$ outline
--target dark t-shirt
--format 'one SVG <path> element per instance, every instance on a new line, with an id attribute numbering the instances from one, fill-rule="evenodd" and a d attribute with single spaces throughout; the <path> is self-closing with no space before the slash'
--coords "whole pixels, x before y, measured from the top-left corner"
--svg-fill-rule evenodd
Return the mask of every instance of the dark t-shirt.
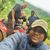
<path id="1" fill-rule="evenodd" d="M 29 24 L 29 25 L 33 24 L 31 23 L 38 19 L 40 18 L 35 16 L 31 16 L 28 18 Z"/>
<path id="2" fill-rule="evenodd" d="M 21 5 L 20 4 L 16 4 L 14 8 L 15 14 L 15 21 L 20 17 L 21 13 Z"/>
<path id="3" fill-rule="evenodd" d="M 13 9 L 14 9 L 15 13 L 15 18 L 14 16 L 15 20 L 16 21 L 19 16 L 20 18 L 21 12 L 21 5 L 20 4 L 16 4 Z M 12 21 L 12 14 L 11 11 L 8 15 L 8 21 Z"/>

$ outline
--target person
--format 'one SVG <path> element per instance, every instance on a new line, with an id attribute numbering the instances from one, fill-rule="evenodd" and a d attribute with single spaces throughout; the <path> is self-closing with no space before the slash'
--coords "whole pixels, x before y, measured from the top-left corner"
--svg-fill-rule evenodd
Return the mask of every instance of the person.
<path id="1" fill-rule="evenodd" d="M 8 24 L 7 24 L 7 27 L 8 27 L 9 31 L 8 34 L 10 35 L 12 33 L 11 31 L 14 29 L 14 23 L 17 23 L 18 18 L 20 17 L 22 9 L 25 9 L 27 7 L 27 3 L 26 2 L 24 2 L 21 5 L 20 4 L 16 4 L 13 8 L 13 10 L 10 11 L 10 13 L 8 14 Z M 15 21 L 12 21 L 12 18 L 14 18 Z M 11 33 L 9 34 L 10 31 Z"/>
<path id="2" fill-rule="evenodd" d="M 15 23 L 14 28 L 14 30 L 19 30 L 19 32 L 26 32 L 23 27 L 23 23 L 25 18 L 21 17 L 20 16 L 17 20 L 17 23 Z"/>
<path id="3" fill-rule="evenodd" d="M 46 39 L 47 37 L 48 25 L 46 21 L 40 19 L 36 20 L 35 20 L 31 25 L 27 32 L 27 35 L 25 32 L 24 34 L 19 32 L 17 29 L 17 33 L 15 30 L 14 34 L 11 35 L 5 39 L 1 42 L 0 43 L 0 50 L 50 50 L 50 47 L 43 43 Z"/>
<path id="4" fill-rule="evenodd" d="M 26 2 L 22 2 L 24 3 L 20 5 L 18 4 L 16 4 L 14 8 L 15 14 L 15 23 L 17 19 L 19 17 L 20 17 L 22 9 L 25 9 L 27 6 Z"/>
<path id="5" fill-rule="evenodd" d="M 30 26 L 34 20 L 35 21 L 37 19 L 39 19 L 39 17 L 35 16 L 35 13 L 33 9 L 31 12 L 31 15 L 28 19 L 28 24 L 29 22 L 28 26 Z"/>
<path id="6" fill-rule="evenodd" d="M 26 23 L 26 13 L 23 11 L 21 11 L 21 13 L 20 17 L 18 17 L 15 23 L 14 29 L 15 28 L 19 30 L 21 31 L 19 32 L 25 32 L 24 28 L 23 30 L 23 25 L 25 21 Z"/>
<path id="7" fill-rule="evenodd" d="M 16 4 L 13 8 L 15 15 L 14 13 L 15 18 L 14 16 L 15 19 L 15 23 L 18 17 L 20 17 L 22 9 L 25 9 L 27 7 L 27 3 L 25 2 L 24 2 L 20 5 L 21 4 Z M 11 13 L 13 11 L 10 11 L 10 12 L 8 15 L 8 21 L 12 21 L 12 13 Z"/>

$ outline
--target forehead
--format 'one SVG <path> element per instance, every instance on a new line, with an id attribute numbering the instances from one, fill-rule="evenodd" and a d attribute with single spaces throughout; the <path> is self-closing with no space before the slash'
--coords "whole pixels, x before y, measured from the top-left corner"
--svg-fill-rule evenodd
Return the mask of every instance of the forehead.
<path id="1" fill-rule="evenodd" d="M 32 31 L 41 33 L 45 33 L 44 29 L 41 27 L 38 26 L 33 28 L 29 31 Z"/>
<path id="2" fill-rule="evenodd" d="M 36 34 L 41 36 L 42 35 L 46 35 L 44 33 L 32 30 L 30 30 L 29 34 L 32 35 Z"/>

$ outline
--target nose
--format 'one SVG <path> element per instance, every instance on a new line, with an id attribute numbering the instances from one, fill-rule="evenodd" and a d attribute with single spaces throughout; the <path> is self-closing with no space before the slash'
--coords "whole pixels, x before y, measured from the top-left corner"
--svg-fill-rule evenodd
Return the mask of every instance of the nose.
<path id="1" fill-rule="evenodd" d="M 40 33 L 36 32 L 33 34 L 38 36 L 39 34 Z"/>
<path id="2" fill-rule="evenodd" d="M 35 32 L 34 34 L 35 38 L 36 36 L 38 39 L 40 34 L 37 32 Z"/>

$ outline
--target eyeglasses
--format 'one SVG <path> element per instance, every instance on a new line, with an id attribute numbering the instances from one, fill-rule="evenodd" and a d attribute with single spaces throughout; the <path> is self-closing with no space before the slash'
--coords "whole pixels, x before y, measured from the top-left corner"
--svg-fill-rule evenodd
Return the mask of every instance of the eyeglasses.
<path id="1" fill-rule="evenodd" d="M 39 35 L 40 35 L 41 37 L 42 33 L 32 30 L 30 30 L 29 34 L 30 36 Z"/>

